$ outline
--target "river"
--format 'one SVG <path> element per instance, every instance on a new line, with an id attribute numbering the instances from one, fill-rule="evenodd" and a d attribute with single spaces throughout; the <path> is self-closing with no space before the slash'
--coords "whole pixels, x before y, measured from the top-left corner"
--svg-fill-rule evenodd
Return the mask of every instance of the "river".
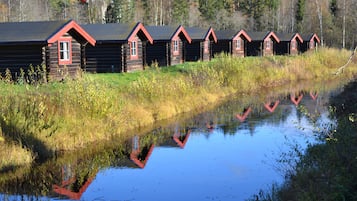
<path id="1" fill-rule="evenodd" d="M 138 133 L 124 143 L 117 144 L 115 140 L 105 145 L 100 143 L 77 153 L 64 154 L 25 170 L 19 170 L 13 173 L 1 173 L 0 192 L 0 199 L 5 201 L 22 200 L 82 200 L 89 201 L 170 200 L 243 200 L 250 198 L 261 190 L 270 190 L 272 183 L 281 184 L 284 180 L 284 174 L 290 168 L 279 163 L 283 155 L 296 148 L 302 151 L 310 144 L 318 143 L 316 129 L 325 124 L 335 124 L 334 119 L 329 119 L 328 106 L 329 97 L 341 89 L 336 85 L 331 86 L 332 90 L 327 89 L 326 84 L 321 84 L 320 87 L 298 86 L 286 86 L 280 89 L 267 89 L 255 94 L 242 94 L 234 96 L 217 107 L 204 112 L 198 115 L 188 115 L 166 124 L 158 126 L 150 132 Z"/>

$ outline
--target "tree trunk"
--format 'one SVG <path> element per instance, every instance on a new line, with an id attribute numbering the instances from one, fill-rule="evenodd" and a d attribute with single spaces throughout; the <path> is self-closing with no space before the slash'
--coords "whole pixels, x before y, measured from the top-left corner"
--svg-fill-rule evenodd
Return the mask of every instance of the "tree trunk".
<path id="1" fill-rule="evenodd" d="M 320 33 L 321 45 L 323 48 L 324 44 L 323 29 L 323 18 L 321 8 L 320 2 L 319 4 L 318 0 L 315 0 L 316 7 L 317 9 L 317 14 L 319 19 Z"/>
<path id="2" fill-rule="evenodd" d="M 345 48 L 345 44 L 346 30 L 346 0 L 344 0 L 343 3 L 343 22 L 342 27 L 343 25 L 342 30 L 343 31 L 342 38 L 342 48 Z"/>

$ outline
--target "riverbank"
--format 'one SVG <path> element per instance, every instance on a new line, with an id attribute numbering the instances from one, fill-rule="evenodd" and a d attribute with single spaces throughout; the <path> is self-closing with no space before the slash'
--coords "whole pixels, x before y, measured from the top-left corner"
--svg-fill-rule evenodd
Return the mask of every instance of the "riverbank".
<path id="1" fill-rule="evenodd" d="M 209 62 L 186 63 L 176 66 L 160 68 L 153 68 L 145 71 L 125 74 L 84 74 L 79 80 L 66 80 L 62 83 L 51 83 L 44 85 L 15 84 L 10 80 L 5 79 L 0 83 L 2 104 L 0 108 L 1 143 L 6 150 L 0 153 L 0 169 L 21 166 L 31 163 L 34 159 L 43 160 L 52 156 L 56 151 L 69 150 L 75 150 L 113 138 L 126 138 L 128 131 L 152 124 L 157 121 L 170 118 L 176 115 L 190 111 L 195 111 L 199 112 L 217 104 L 228 96 L 237 93 L 249 94 L 264 88 L 270 88 L 304 80 L 326 81 L 333 79 L 349 80 L 357 73 L 357 65 L 356 60 L 338 76 L 334 75 L 337 69 L 346 62 L 351 52 L 343 50 L 329 49 L 321 49 L 316 52 L 311 52 L 295 57 L 286 56 L 235 58 L 222 55 Z M 14 154 L 21 150 L 23 157 Z M 24 157 L 30 160 L 19 160 Z"/>

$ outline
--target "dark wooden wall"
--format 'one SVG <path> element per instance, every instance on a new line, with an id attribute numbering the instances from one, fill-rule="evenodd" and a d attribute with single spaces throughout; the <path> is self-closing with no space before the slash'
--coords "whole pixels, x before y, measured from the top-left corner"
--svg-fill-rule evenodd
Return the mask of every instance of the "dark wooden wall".
<path id="1" fill-rule="evenodd" d="M 231 54 L 231 40 L 219 40 L 218 42 L 212 45 L 212 48 L 213 56 L 217 54 L 223 53 L 222 52 L 227 54 Z"/>
<path id="2" fill-rule="evenodd" d="M 203 48 L 202 43 L 204 42 L 198 41 L 192 41 L 191 44 L 186 44 L 185 48 L 186 52 L 185 59 L 187 61 L 195 61 L 202 60 L 203 55 Z"/>
<path id="3" fill-rule="evenodd" d="M 170 65 L 170 61 L 171 43 L 163 42 L 154 42 L 154 44 L 148 44 L 146 47 L 146 61 L 147 65 L 151 66 L 152 64 L 157 62 L 159 66 L 168 66 Z"/>
<path id="4" fill-rule="evenodd" d="M 103 73 L 112 72 L 121 72 L 123 71 L 122 64 L 122 44 L 116 43 L 105 43 L 103 44 L 97 43 L 95 47 L 87 45 L 85 48 L 85 55 L 86 65 L 84 70 L 87 72 Z"/>
<path id="5" fill-rule="evenodd" d="M 253 41 L 248 43 L 247 44 L 247 56 L 262 56 L 262 41 Z"/>
<path id="6" fill-rule="evenodd" d="M 289 55 L 290 53 L 290 40 L 289 42 L 287 41 L 280 41 L 280 43 L 277 43 L 275 46 L 275 51 L 277 55 Z"/>
<path id="7" fill-rule="evenodd" d="M 66 76 L 73 77 L 71 78 L 76 77 L 81 69 L 82 59 L 82 51 L 81 44 L 73 38 L 72 37 L 71 43 L 72 47 L 72 62 L 71 64 L 59 65 L 58 43 L 56 42 L 51 45 L 46 47 L 46 57 L 45 61 L 48 71 L 49 79 L 52 80 L 60 80 L 66 77 Z M 71 36 L 67 36 L 65 37 L 69 37 Z"/>
<path id="8" fill-rule="evenodd" d="M 16 77 L 19 73 L 21 67 L 26 73 L 28 70 L 30 65 L 35 66 L 33 67 L 41 66 L 43 61 L 42 49 L 44 45 L 34 44 L 18 44 L 16 45 L 0 45 L 0 71 L 3 75 L 7 68 L 8 69 L 10 70 L 12 74 Z"/>
<path id="9" fill-rule="evenodd" d="M 314 42 L 314 46 L 312 47 L 311 48 L 310 41 L 303 41 L 303 42 L 300 46 L 300 48 L 301 52 L 305 52 L 309 50 L 315 49 L 318 44 L 317 44 L 315 40 Z"/>

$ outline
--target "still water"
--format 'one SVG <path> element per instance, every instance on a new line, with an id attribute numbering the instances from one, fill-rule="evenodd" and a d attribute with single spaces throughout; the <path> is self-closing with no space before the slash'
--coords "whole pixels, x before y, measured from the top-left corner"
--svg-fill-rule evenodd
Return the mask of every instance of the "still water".
<path id="1" fill-rule="evenodd" d="M 278 92 L 262 92 L 258 94 L 242 95 L 237 95 L 221 105 L 199 115 L 193 115 L 159 126 L 149 133 L 139 133 L 124 143 L 116 144 L 115 140 L 107 146 L 95 145 L 93 149 L 84 150 L 79 153 L 65 155 L 36 166 L 22 172 L 6 177 L 0 186 L 0 200 L 83 200 L 87 201 L 152 200 L 214 200 L 235 201 L 250 198 L 261 190 L 268 190 L 273 183 L 281 184 L 284 179 L 284 172 L 290 167 L 284 166 L 277 162 L 284 153 L 288 153 L 292 148 L 298 146 L 301 151 L 310 143 L 318 143 L 317 138 L 316 128 L 328 124 L 333 126 L 334 120 L 328 117 L 327 103 L 331 93 L 317 90 L 295 90 L 288 88 Z"/>

